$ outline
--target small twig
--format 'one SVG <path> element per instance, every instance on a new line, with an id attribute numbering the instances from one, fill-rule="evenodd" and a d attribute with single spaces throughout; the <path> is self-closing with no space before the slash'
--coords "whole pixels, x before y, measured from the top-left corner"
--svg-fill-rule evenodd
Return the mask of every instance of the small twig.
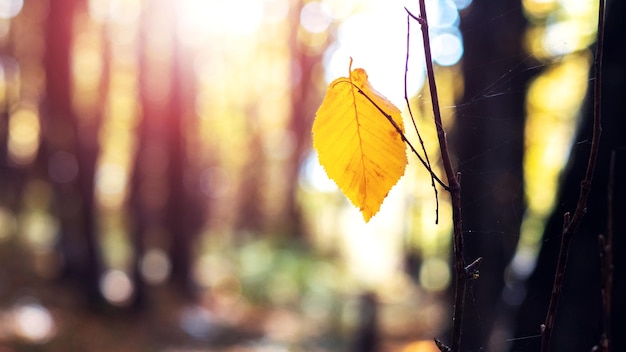
<path id="1" fill-rule="evenodd" d="M 581 219 L 586 211 L 586 202 L 590 191 L 598 155 L 601 132 L 601 111 L 600 107 L 601 97 L 601 85 L 602 77 L 601 73 L 604 31 L 605 1 L 599 0 L 599 6 L 597 38 L 597 43 L 594 62 L 594 102 L 593 131 L 591 149 L 585 175 L 581 183 L 581 187 L 579 197 L 576 208 L 572 216 L 568 213 L 565 214 L 565 219 L 554 282 L 549 305 L 543 330 L 541 345 L 541 351 L 545 352 L 549 351 L 551 338 L 554 326 L 554 322 L 559 300 L 561 294 L 571 240 L 573 236 L 577 231 L 579 227 Z"/>
<path id="2" fill-rule="evenodd" d="M 435 338 L 434 341 L 437 348 L 442 352 L 452 352 L 451 348 L 446 345 L 441 341 L 439 339 Z"/>
<path id="3" fill-rule="evenodd" d="M 437 132 L 441 156 L 449 187 L 448 191 L 451 197 L 451 201 L 453 222 L 453 244 L 455 275 L 455 300 L 453 318 L 453 334 L 450 350 L 454 352 L 460 352 L 460 347 L 462 327 L 465 304 L 465 295 L 467 287 L 467 276 L 465 271 L 464 248 L 461 213 L 461 196 L 460 175 L 455 172 L 452 163 L 449 151 L 445 132 L 443 128 L 433 67 L 428 28 L 425 0 L 419 0 L 420 12 L 420 16 L 418 17 L 412 14 L 409 10 L 405 8 L 409 16 L 416 20 L 421 26 L 424 48 L 426 66 L 430 92 L 433 109 L 434 121 Z"/>
<path id="4" fill-rule="evenodd" d="M 416 123 L 414 116 L 412 112 L 411 105 L 408 96 L 408 90 L 407 86 L 409 65 L 410 43 L 410 17 L 411 16 L 407 15 L 407 30 L 406 53 L 405 65 L 404 82 L 404 96 L 411 121 L 415 130 L 420 144 L 426 160 L 427 165 L 427 169 L 432 170 L 432 168 L 424 143 Z M 435 184 L 435 180 L 431 171 L 431 184 L 433 188 L 435 196 L 436 205 L 435 214 L 436 212 L 435 224 L 438 224 L 439 220 L 439 204 L 438 191 Z"/>
<path id="5" fill-rule="evenodd" d="M 480 277 L 480 273 L 479 269 L 484 257 L 479 257 L 471 263 L 465 267 L 465 272 L 467 277 L 472 280 L 476 280 Z"/>

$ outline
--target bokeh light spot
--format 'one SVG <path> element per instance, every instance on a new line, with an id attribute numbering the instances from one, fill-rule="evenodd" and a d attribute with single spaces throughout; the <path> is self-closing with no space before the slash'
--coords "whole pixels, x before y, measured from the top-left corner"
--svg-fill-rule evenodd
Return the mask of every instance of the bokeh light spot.
<path id="1" fill-rule="evenodd" d="M 35 249 L 44 249 L 49 248 L 54 245 L 58 237 L 58 232 L 59 224 L 56 218 L 44 212 L 34 212 L 23 215 L 20 221 L 23 225 L 21 233 L 28 244 Z"/>
<path id="2" fill-rule="evenodd" d="M 17 221 L 11 210 L 5 207 L 0 207 L 0 241 L 10 238 L 10 236 L 14 234 L 17 228 Z"/>
<path id="3" fill-rule="evenodd" d="M 455 5 L 458 10 L 462 10 L 468 7 L 472 2 L 472 0 L 453 0 L 454 5 Z"/>
<path id="4" fill-rule="evenodd" d="M 463 46 L 459 33 L 442 33 L 433 38 L 432 45 L 433 61 L 439 65 L 444 66 L 450 66 L 456 64 L 461 59 L 463 52 Z"/>
<path id="5" fill-rule="evenodd" d="M 17 165 L 26 165 L 33 161 L 39 146 L 40 128 L 38 113 L 34 109 L 26 108 L 20 108 L 11 115 L 9 121 L 9 135 L 8 148 L 10 160 Z"/>
<path id="6" fill-rule="evenodd" d="M 17 336 L 34 343 L 43 343 L 49 340 L 54 335 L 55 329 L 55 323 L 49 311 L 43 306 L 37 303 L 31 302 L 26 303 L 18 303 L 13 308 L 14 329 Z"/>
<path id="7" fill-rule="evenodd" d="M 208 338 L 217 331 L 216 319 L 212 313 L 200 306 L 193 306 L 182 309 L 179 320 L 180 327 L 188 334 L 196 338 L 203 339 Z"/>
<path id="8" fill-rule="evenodd" d="M 127 174 L 125 168 L 121 165 L 114 163 L 106 163 L 99 167 L 96 173 L 96 187 L 98 198 L 98 200 L 102 206 L 109 207 L 114 207 L 122 203 L 127 184 Z"/>
<path id="9" fill-rule="evenodd" d="M 456 5 L 450 0 L 432 0 L 426 2 L 428 19 L 428 23 L 430 28 L 438 28 L 449 27 L 457 25 L 459 21 L 459 16 Z"/>
<path id="10" fill-rule="evenodd" d="M 441 291 L 448 287 L 450 280 L 450 269 L 448 263 L 440 258 L 434 257 L 425 259 L 420 269 L 419 278 L 420 283 L 426 290 L 433 291 Z"/>
<path id="11" fill-rule="evenodd" d="M 128 304 L 134 292 L 134 288 L 133 284 L 126 273 L 120 270 L 110 270 L 102 276 L 100 283 L 100 290 L 107 301 L 114 305 L 121 306 Z"/>
<path id="12" fill-rule="evenodd" d="M 171 265 L 166 253 L 161 249 L 157 248 L 153 248 L 148 250 L 141 260 L 141 272 L 147 283 L 154 284 L 154 285 L 163 283 L 169 276 L 171 269 Z"/>
<path id="13" fill-rule="evenodd" d="M 332 16 L 327 6 L 320 2 L 316 1 L 307 4 L 302 8 L 300 16 L 300 20 L 302 27 L 306 30 L 311 33 L 320 33 L 326 31 L 330 25 L 332 21 Z"/>

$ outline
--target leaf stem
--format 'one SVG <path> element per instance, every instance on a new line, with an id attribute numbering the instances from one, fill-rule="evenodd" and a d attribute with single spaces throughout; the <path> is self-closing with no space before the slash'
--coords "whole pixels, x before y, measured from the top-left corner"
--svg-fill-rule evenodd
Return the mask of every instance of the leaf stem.
<path id="1" fill-rule="evenodd" d="M 542 332 L 541 351 L 545 352 L 549 351 L 551 338 L 559 300 L 561 294 L 571 240 L 573 236 L 578 230 L 582 217 L 586 211 L 586 202 L 590 191 L 598 155 L 601 132 L 601 111 L 600 107 L 601 97 L 601 85 L 602 77 L 601 72 L 603 47 L 605 8 L 605 0 L 599 0 L 599 5 L 597 39 L 596 49 L 594 61 L 594 102 L 593 131 L 591 149 L 585 175 L 581 183 L 580 193 L 576 208 L 570 219 L 570 213 L 566 213 L 563 228 L 561 242 L 554 281 L 548 309 Z"/>
<path id="2" fill-rule="evenodd" d="M 459 352 L 461 339 L 463 317 L 465 304 L 465 295 L 468 276 L 465 269 L 464 248 L 461 213 L 461 196 L 460 173 L 455 173 L 452 163 L 445 133 L 442 122 L 437 90 L 434 74 L 428 29 L 428 24 L 426 11 L 425 0 L 419 0 L 420 16 L 413 15 L 409 10 L 405 8 L 409 16 L 416 20 L 421 26 L 424 48 L 426 66 L 429 86 L 433 109 L 434 119 L 438 137 L 442 160 L 449 186 L 448 191 L 451 197 L 453 224 L 453 243 L 455 278 L 455 300 L 453 318 L 453 335 L 450 350 L 454 352 Z"/>

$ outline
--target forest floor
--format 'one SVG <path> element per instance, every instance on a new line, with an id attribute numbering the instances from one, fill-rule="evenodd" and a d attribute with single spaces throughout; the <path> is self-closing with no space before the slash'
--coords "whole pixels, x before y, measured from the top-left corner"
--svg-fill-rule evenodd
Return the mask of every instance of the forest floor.
<path id="1" fill-rule="evenodd" d="M 240 352 L 253 351 L 268 352 L 305 351 L 310 352 L 351 351 L 356 339 L 374 337 L 360 322 L 366 314 L 361 295 L 338 296 L 329 301 L 332 307 L 306 308 L 294 303 L 284 305 L 252 303 L 243 296 L 230 300 L 218 299 L 210 292 L 201 290 L 193 300 L 184 297 L 172 285 L 166 284 L 147 289 L 142 309 L 132 309 L 107 305 L 95 309 L 88 304 L 78 285 L 56 280 L 46 280 L 33 273 L 30 260 L 16 260 L 25 256 L 14 251 L 15 247 L 0 244 L 0 352 L 58 352 L 77 351 L 100 352 L 129 351 L 198 352 Z M 415 285 L 410 294 L 398 300 L 378 300 L 375 336 L 385 352 L 431 352 L 432 343 L 426 342 L 441 332 L 441 321 L 449 315 L 439 296 L 426 294 Z"/>

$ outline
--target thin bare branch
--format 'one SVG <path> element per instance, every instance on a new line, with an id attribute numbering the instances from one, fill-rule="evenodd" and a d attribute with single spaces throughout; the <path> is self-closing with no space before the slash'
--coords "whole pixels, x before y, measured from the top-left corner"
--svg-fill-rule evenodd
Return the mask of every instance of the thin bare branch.
<path id="1" fill-rule="evenodd" d="M 565 218 L 560 249 L 552 292 L 542 335 L 541 348 L 541 352 L 548 352 L 550 349 L 550 343 L 559 300 L 561 294 L 566 268 L 571 239 L 578 229 L 582 218 L 586 210 L 586 202 L 590 191 L 597 160 L 600 145 L 601 127 L 601 113 L 600 104 L 601 100 L 602 64 L 603 43 L 604 34 L 605 0 L 599 0 L 599 5 L 597 39 L 594 63 L 594 100 L 593 131 L 590 155 L 589 156 L 585 175 L 581 183 L 581 187 L 579 197 L 575 211 L 571 217 L 567 213 Z"/>
<path id="2" fill-rule="evenodd" d="M 422 150 L 424 154 L 425 160 L 427 164 L 427 168 L 430 172 L 431 176 L 431 184 L 433 188 L 435 196 L 436 206 L 435 212 L 436 217 L 435 222 L 437 225 L 439 221 L 439 202 L 438 191 L 435 184 L 435 180 L 433 176 L 432 168 L 424 143 L 418 128 L 412 111 L 411 106 L 408 95 L 408 83 L 407 85 L 408 77 L 409 66 L 410 44 L 410 17 L 411 16 L 407 15 L 407 30 L 406 53 L 405 65 L 404 82 L 404 97 L 411 121 L 416 132 Z"/>
<path id="3" fill-rule="evenodd" d="M 410 141 L 406 137 L 406 136 L 398 124 L 393 120 L 391 116 L 387 113 L 363 91 L 356 85 L 352 82 L 346 81 L 348 83 L 352 84 L 356 88 L 358 92 L 362 95 L 376 107 L 387 119 L 393 126 L 401 137 L 402 140 L 408 145 L 411 150 L 418 158 L 423 165 L 429 172 L 432 178 L 442 187 L 447 191 L 450 187 L 444 183 L 434 172 L 427 163 L 417 151 Z"/>
<path id="4" fill-rule="evenodd" d="M 448 192 L 450 193 L 451 199 L 453 222 L 453 243 L 455 278 L 455 300 L 453 318 L 453 331 L 452 342 L 449 349 L 454 352 L 459 352 L 461 339 L 462 327 L 465 304 L 465 295 L 467 288 L 467 282 L 468 278 L 465 271 L 464 246 L 461 213 L 461 197 L 460 174 L 456 173 L 453 167 L 450 155 L 445 132 L 443 128 L 436 84 L 434 74 L 428 29 L 428 23 L 426 11 L 425 0 L 419 0 L 420 16 L 413 15 L 409 10 L 405 8 L 409 16 L 417 21 L 421 26 L 428 80 L 433 110 L 434 121 L 437 133 L 442 160 L 449 187 Z"/>

